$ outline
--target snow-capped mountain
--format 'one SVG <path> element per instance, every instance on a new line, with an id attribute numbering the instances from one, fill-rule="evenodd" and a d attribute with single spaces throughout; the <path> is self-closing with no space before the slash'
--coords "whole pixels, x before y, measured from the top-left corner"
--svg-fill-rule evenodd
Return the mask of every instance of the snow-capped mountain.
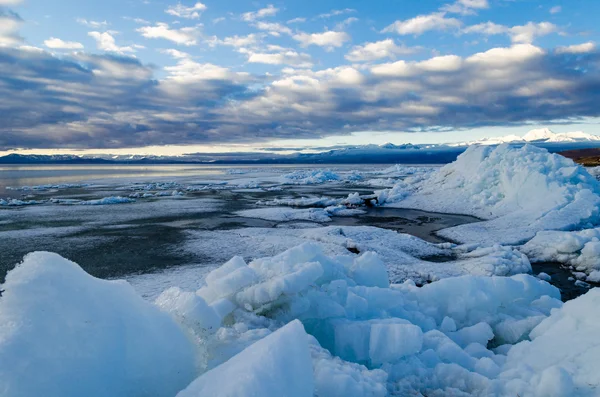
<path id="1" fill-rule="evenodd" d="M 516 135 L 509 135 L 497 137 L 484 138 L 479 140 L 449 144 L 452 146 L 488 145 L 498 145 L 504 143 L 558 143 L 593 142 L 597 141 L 600 142 L 600 136 L 590 134 L 580 131 L 561 133 L 556 133 L 547 128 L 540 128 L 531 130 L 521 137 Z"/>

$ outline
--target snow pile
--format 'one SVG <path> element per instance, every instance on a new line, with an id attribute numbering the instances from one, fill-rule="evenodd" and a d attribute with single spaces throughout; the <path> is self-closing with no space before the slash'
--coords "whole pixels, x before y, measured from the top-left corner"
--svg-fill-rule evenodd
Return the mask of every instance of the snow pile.
<path id="1" fill-rule="evenodd" d="M 600 282 L 600 228 L 595 228 L 574 232 L 550 231 L 544 231 L 537 233 L 534 238 L 521 247 L 521 251 L 525 253 L 533 262 L 556 262 L 571 266 L 577 272 L 583 273 L 587 281 L 596 282 Z"/>
<path id="2" fill-rule="evenodd" d="M 312 365 L 307 335 L 300 322 L 296 320 L 283 327 L 276 332 L 253 344 L 225 363 L 203 374 L 177 395 L 177 397 L 199 397 L 203 396 L 220 397 L 255 396 L 271 396 L 312 397 L 314 388 L 312 372 Z"/>
<path id="3" fill-rule="evenodd" d="M 443 167 L 421 182 L 414 184 L 401 183 L 390 190 L 379 192 L 379 202 L 409 208 L 416 208 L 432 211 L 469 214 L 490 220 L 486 222 L 463 225 L 444 230 L 438 234 L 456 241 L 482 243 L 517 244 L 531 238 L 540 230 L 567 230 L 596 224 L 600 219 L 600 185 L 596 179 L 571 160 L 530 145 L 519 148 L 503 145 L 497 147 L 471 146 L 454 162 Z"/>
<path id="4" fill-rule="evenodd" d="M 319 184 L 327 182 L 338 181 L 342 180 L 341 176 L 329 170 L 313 169 L 315 170 L 299 170 L 286 174 L 282 175 L 280 178 L 282 184 L 307 185 L 315 184 Z"/>
<path id="5" fill-rule="evenodd" d="M 118 196 L 112 196 L 110 197 L 106 197 L 99 199 L 87 200 L 71 199 L 67 199 L 53 198 L 49 201 L 55 204 L 68 205 L 108 205 L 121 204 L 132 203 L 136 201 L 136 199 Z"/>
<path id="6" fill-rule="evenodd" d="M 209 363 L 224 363 L 196 380 L 181 396 L 222 395 L 251 395 L 236 392 L 243 389 L 267 391 L 276 390 L 278 395 L 286 395 L 278 388 L 290 375 L 286 369 L 302 367 L 294 374 L 306 384 L 314 384 L 314 393 L 299 394 L 320 396 L 407 395 L 421 393 L 426 395 L 511 395 L 512 390 L 526 391 L 539 386 L 539 379 L 515 373 L 513 361 L 508 360 L 512 345 L 527 340 L 531 331 L 561 305 L 558 290 L 547 283 L 527 275 L 504 277 L 479 277 L 469 276 L 447 279 L 418 288 L 411 282 L 390 286 L 384 264 L 374 255 L 327 257 L 315 245 L 304 244 L 276 256 L 255 260 L 248 265 L 238 256 L 206 276 L 206 285 L 179 303 L 170 298 L 159 297 L 158 302 L 172 301 L 168 308 L 198 335 L 205 335 Z M 317 339 L 311 344 L 312 374 L 307 374 L 305 367 L 305 338 L 294 319 L 299 319 L 308 333 Z M 599 383 L 589 383 L 590 377 L 577 379 L 571 368 L 561 378 L 587 391 Z M 252 380 L 269 377 L 261 371 L 263 366 L 280 375 L 278 380 L 257 386 Z M 222 394 L 210 383 L 211 378 L 229 380 Z M 298 363 L 292 363 L 294 355 L 289 354 L 284 366 L 277 351 L 283 354 L 291 350 L 299 353 Z M 284 341 L 282 331 L 271 333 L 291 320 L 287 333 L 295 335 Z M 543 347 L 534 346 L 529 353 L 532 362 Z M 554 363 L 545 364 L 535 360 L 541 374 Z M 573 365 L 573 357 L 565 353 L 563 366 Z M 591 356 L 575 363 L 580 366 L 593 364 Z M 253 372 L 252 376 L 239 377 L 239 368 Z M 223 328 L 206 327 L 220 318 Z M 269 357 L 259 365 L 253 357 Z M 599 330 L 599 326 L 591 321 L 589 328 Z M 196 300 L 196 305 L 189 305 L 189 299 Z M 173 296 L 173 291 L 165 291 L 166 296 Z M 244 350 L 256 340 L 261 341 Z"/>
<path id="7" fill-rule="evenodd" d="M 126 283 L 101 281 L 88 276 L 74 264 L 48 252 L 32 254 L 17 269 L 9 273 L 0 306 L 0 394 L 29 396 L 48 395 L 174 396 L 185 397 L 216 396 L 291 396 L 322 397 L 403 395 L 454 396 L 589 396 L 600 387 L 598 359 L 600 352 L 598 310 L 600 306 L 600 290 L 594 290 L 562 306 L 557 288 L 532 276 L 492 277 L 467 276 L 448 278 L 419 288 L 409 281 L 390 285 L 384 263 L 374 254 L 326 256 L 316 244 L 304 244 L 272 257 L 257 259 L 248 264 L 237 256 L 206 276 L 204 285 L 194 293 L 171 287 L 156 299 L 156 305 L 171 318 L 137 297 Z"/>
<path id="8" fill-rule="evenodd" d="M 282 198 L 278 198 L 271 200 L 262 200 L 257 202 L 257 205 L 274 206 L 280 206 L 282 205 L 296 207 L 333 207 L 343 205 L 350 207 L 360 206 L 364 204 L 364 200 L 357 192 L 349 194 L 347 198 L 337 198 L 339 199 L 324 196 L 318 197 Z"/>
<path id="9" fill-rule="evenodd" d="M 38 252 L 26 256 L 23 262 L 7 275 L 0 301 L 0 396 L 173 396 L 193 379 L 196 373 L 195 347 L 182 330 L 170 317 L 139 297 L 127 283 L 122 281 L 105 281 L 91 277 L 75 264 L 55 254 Z"/>
<path id="10" fill-rule="evenodd" d="M 0 198 L 0 206 L 8 206 L 12 207 L 21 206 L 33 205 L 42 204 L 44 203 L 44 201 L 34 200 L 23 200 L 15 199 L 11 198 L 3 199 Z"/>
<path id="11" fill-rule="evenodd" d="M 349 208 L 343 205 L 336 205 L 323 208 L 316 208 L 298 209 L 283 207 L 264 208 L 244 210 L 236 212 L 236 214 L 243 217 L 263 219 L 267 220 L 284 222 L 285 221 L 291 221 L 304 220 L 316 222 L 331 222 L 331 216 L 352 216 L 366 213 L 362 210 Z"/>

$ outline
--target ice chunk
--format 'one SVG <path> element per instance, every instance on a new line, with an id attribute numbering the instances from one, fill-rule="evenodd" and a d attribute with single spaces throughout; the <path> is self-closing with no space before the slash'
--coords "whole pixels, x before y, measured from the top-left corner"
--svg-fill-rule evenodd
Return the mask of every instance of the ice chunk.
<path id="1" fill-rule="evenodd" d="M 220 327 L 222 319 L 220 315 L 199 296 L 192 292 L 186 292 L 176 287 L 172 287 L 163 292 L 157 299 L 155 303 L 160 308 L 176 317 L 180 323 L 184 324 L 193 331 L 201 335 L 214 333 Z"/>
<path id="2" fill-rule="evenodd" d="M 369 354 L 371 362 L 374 365 L 392 362 L 406 356 L 414 354 L 421 350 L 423 339 L 423 334 L 421 328 L 411 324 L 372 324 L 369 345 Z"/>
<path id="3" fill-rule="evenodd" d="M 26 256 L 23 262 L 7 275 L 0 301 L 0 394 L 8 396 L 172 396 L 188 384 L 196 374 L 196 348 L 170 316 L 138 296 L 130 285 L 122 281 L 104 281 L 90 276 L 74 263 L 52 253 L 36 252 Z"/>
<path id="4" fill-rule="evenodd" d="M 313 397 L 314 389 L 313 368 L 308 343 L 308 336 L 305 332 L 300 322 L 296 320 L 290 323 L 276 332 L 253 344 L 223 364 L 203 374 L 177 395 L 177 397 L 228 397 L 261 396 Z"/>

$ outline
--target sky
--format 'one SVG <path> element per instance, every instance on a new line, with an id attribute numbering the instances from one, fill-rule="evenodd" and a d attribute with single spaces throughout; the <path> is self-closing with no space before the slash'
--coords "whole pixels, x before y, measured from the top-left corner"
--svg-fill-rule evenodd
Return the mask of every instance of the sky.
<path id="1" fill-rule="evenodd" d="M 253 150 L 264 147 L 302 147 L 376 143 L 432 143 L 461 141 L 508 134 L 522 135 L 531 128 L 548 127 L 558 132 L 579 130 L 600 135 L 600 53 L 596 44 L 600 40 L 596 17 L 600 12 L 600 2 L 593 0 L 552 1 L 530 0 L 470 0 L 274 1 L 206 0 L 202 2 L 167 0 L 0 0 L 0 151 L 43 152 L 88 151 L 124 153 L 178 154 L 190 152 Z"/>

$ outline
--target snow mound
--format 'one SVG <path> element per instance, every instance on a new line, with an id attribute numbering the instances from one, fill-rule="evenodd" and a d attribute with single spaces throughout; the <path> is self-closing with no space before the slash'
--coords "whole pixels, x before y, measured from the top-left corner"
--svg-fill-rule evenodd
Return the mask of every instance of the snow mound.
<path id="1" fill-rule="evenodd" d="M 23 262 L 7 275 L 0 301 L 0 396 L 173 396 L 193 379 L 196 373 L 195 347 L 183 331 L 169 316 L 138 296 L 130 285 L 122 281 L 104 281 L 88 275 L 77 265 L 53 253 L 37 252 L 26 256 Z"/>
<path id="2" fill-rule="evenodd" d="M 575 271 L 587 274 L 587 281 L 596 282 L 600 282 L 600 228 L 593 228 L 575 232 L 551 231 L 543 231 L 536 234 L 536 236 L 521 247 L 521 251 L 527 255 L 533 262 L 556 262 L 567 265 L 572 266 Z"/>
<path id="3" fill-rule="evenodd" d="M 300 322 L 296 320 L 288 324 L 275 332 L 253 344 L 223 364 L 203 374 L 177 395 L 177 397 L 224 397 L 257 396 L 313 397 L 314 384 L 313 380 L 311 356 L 309 351 L 308 336 L 305 332 Z"/>
<path id="4" fill-rule="evenodd" d="M 596 179 L 571 160 L 530 145 L 519 148 L 503 145 L 497 147 L 481 146 L 471 146 L 454 162 L 443 167 L 429 177 L 412 185 L 401 183 L 391 189 L 378 193 L 380 202 L 408 208 L 417 208 L 431 211 L 470 214 L 490 221 L 464 225 L 442 230 L 439 234 L 455 241 L 484 244 L 492 241 L 502 244 L 518 244 L 531 238 L 540 230 L 567 230 L 597 224 L 600 219 L 600 185 Z"/>
<path id="5" fill-rule="evenodd" d="M 285 184 L 304 185 L 319 184 L 327 182 L 338 181 L 342 180 L 339 174 L 335 173 L 330 170 L 323 170 L 318 169 L 314 170 L 299 170 L 286 174 L 285 174 L 280 177 L 281 183 Z"/>
<path id="6" fill-rule="evenodd" d="M 12 198 L 2 199 L 0 197 L 0 206 L 3 206 L 14 207 L 32 205 L 42 204 L 46 201 L 34 200 L 21 200 Z"/>

